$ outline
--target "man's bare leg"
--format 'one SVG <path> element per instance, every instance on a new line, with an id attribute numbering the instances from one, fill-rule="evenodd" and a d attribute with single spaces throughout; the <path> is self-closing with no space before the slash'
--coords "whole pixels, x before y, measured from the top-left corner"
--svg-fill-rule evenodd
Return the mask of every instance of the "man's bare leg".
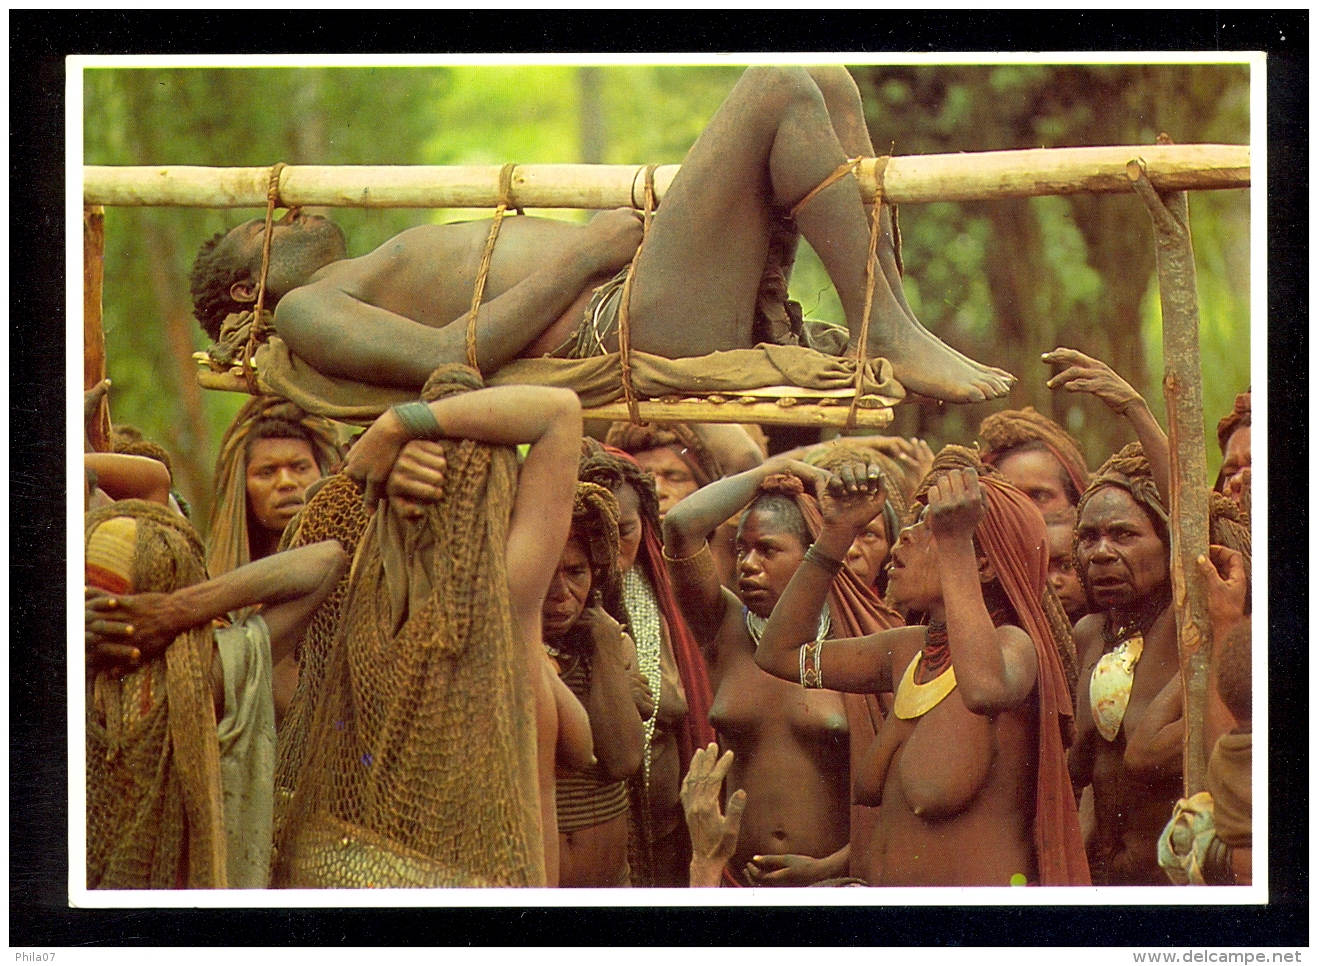
<path id="1" fill-rule="evenodd" d="M 751 68 L 743 76 L 694 145 L 661 208 L 638 264 L 633 294 L 634 346 L 666 356 L 699 355 L 721 347 L 749 345 L 756 293 L 766 251 L 769 226 L 774 213 L 799 201 L 843 162 L 846 156 L 829 117 L 823 93 L 804 68 Z M 898 302 L 884 273 L 877 274 L 867 355 L 888 357 L 900 381 L 912 391 L 950 401 L 975 402 L 1005 394 L 1004 380 L 975 366 L 917 327 Z M 822 260 L 840 296 L 856 352 L 863 310 L 869 225 L 853 178 L 847 177 L 820 193 L 798 214 L 797 223 Z"/>
<path id="2" fill-rule="evenodd" d="M 832 125 L 841 146 L 848 158 L 877 156 L 865 119 L 863 105 L 859 90 L 850 72 L 843 66 L 807 67 L 808 72 L 823 94 Z M 928 337 L 942 343 L 923 326 L 907 302 L 896 260 L 896 248 L 891 205 L 883 204 L 880 209 L 880 235 L 877 253 L 877 261 L 896 300 L 913 325 Z M 1016 378 L 1004 370 L 977 362 L 952 347 L 947 347 L 969 364 L 992 377 L 991 382 L 1005 393 Z"/>

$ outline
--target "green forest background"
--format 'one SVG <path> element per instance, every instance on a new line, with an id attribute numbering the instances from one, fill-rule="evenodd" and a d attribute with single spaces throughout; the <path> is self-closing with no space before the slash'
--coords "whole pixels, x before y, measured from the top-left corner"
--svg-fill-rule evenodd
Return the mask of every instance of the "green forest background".
<path id="1" fill-rule="evenodd" d="M 256 166 L 274 164 L 678 163 L 741 72 L 735 67 L 454 66 L 417 68 L 88 69 L 84 73 L 84 160 L 87 164 Z M 1164 425 L 1160 316 L 1152 239 L 1146 212 L 1133 194 L 914 205 L 901 209 L 906 294 L 924 324 L 974 358 L 1012 370 L 1022 380 L 1008 399 L 977 406 L 899 406 L 892 432 L 925 436 L 936 449 L 946 442 L 968 442 L 988 412 L 1031 405 L 1054 417 L 1080 439 L 1093 468 L 1132 434 L 1095 399 L 1050 393 L 1040 353 L 1062 344 L 1106 360 L 1146 396 Z M 1249 143 L 1249 68 L 1244 65 L 853 66 L 877 150 L 905 154 L 1116 144 L 1149 144 L 1163 131 L 1176 142 Z M 176 483 L 204 526 L 217 443 L 244 396 L 199 390 L 190 353 L 208 344 L 192 316 L 186 275 L 202 241 L 262 211 L 110 208 L 106 212 L 104 316 L 113 420 L 135 425 L 174 454 Z M 1209 479 L 1221 463 L 1212 427 L 1250 380 L 1249 190 L 1193 193 L 1190 217 L 1197 259 Z M 350 256 L 365 254 L 402 229 L 421 223 L 485 217 L 487 211 L 339 210 L 332 214 L 347 232 Z M 822 267 L 804 243 L 791 286 L 808 316 L 842 322 L 841 308 Z M 587 212 L 534 212 L 583 220 Z"/>

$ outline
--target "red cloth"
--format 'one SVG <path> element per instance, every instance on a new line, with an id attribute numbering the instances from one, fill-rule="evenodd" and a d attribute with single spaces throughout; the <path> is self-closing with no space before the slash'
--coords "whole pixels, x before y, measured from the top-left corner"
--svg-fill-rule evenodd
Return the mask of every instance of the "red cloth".
<path id="1" fill-rule="evenodd" d="M 853 800 L 850 819 L 850 875 L 864 879 L 865 861 L 873 828 L 878 816 L 879 808 L 855 804 L 855 790 L 859 769 L 883 722 L 884 714 L 877 695 L 842 694 L 848 719 Z M 862 581 L 849 567 L 844 566 L 833 582 L 828 599 L 832 624 L 832 636 L 838 638 L 860 637 L 905 625 L 902 617 L 879 598 L 871 586 Z M 812 538 L 817 538 L 822 529 L 822 515 L 816 498 L 806 492 L 798 477 L 785 475 L 767 477 L 760 487 L 762 491 L 783 493 L 794 498 L 804 518 Z"/>
<path id="2" fill-rule="evenodd" d="M 705 662 L 697 642 L 681 614 L 662 555 L 659 537 L 649 521 L 642 521 L 642 541 L 637 560 L 645 569 L 653 588 L 660 613 L 668 627 L 670 643 L 687 701 L 688 712 L 676 735 L 682 764 L 681 772 L 684 777 L 694 752 L 716 740 L 714 730 L 709 720 L 713 697 Z"/>
<path id="3" fill-rule="evenodd" d="M 1047 579 L 1048 547 L 1046 526 L 1038 507 L 1018 489 L 1003 480 L 980 476 L 980 484 L 987 497 L 988 509 L 976 529 L 976 539 L 994 568 L 998 580 L 1014 608 L 1020 625 L 1035 643 L 1038 667 L 1036 688 L 1039 712 L 1039 739 L 1034 836 L 1041 885 L 1089 885 L 1091 881 L 1074 798 L 1064 754 L 1062 718 L 1073 718 L 1074 714 L 1066 679 L 1051 628 L 1043 609 L 1042 598 Z"/>
<path id="4" fill-rule="evenodd" d="M 1077 465 L 1073 459 L 1068 459 L 1055 445 L 1039 437 L 1038 442 L 1042 443 L 1067 474 L 1077 494 L 1083 494 L 1090 483 L 1087 468 Z M 1001 456 L 991 453 L 985 453 L 980 457 L 985 465 L 994 466 L 1000 461 Z"/>

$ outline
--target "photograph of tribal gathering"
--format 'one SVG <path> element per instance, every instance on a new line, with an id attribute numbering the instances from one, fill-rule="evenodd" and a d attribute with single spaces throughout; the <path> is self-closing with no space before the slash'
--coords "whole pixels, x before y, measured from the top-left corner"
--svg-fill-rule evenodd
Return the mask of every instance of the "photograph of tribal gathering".
<path id="1" fill-rule="evenodd" d="M 291 889 L 974 887 L 1116 887 L 1252 885 L 1251 644 L 1251 79 L 1261 86 L 1262 56 L 1226 55 L 1215 63 L 1055 62 L 569 63 L 188 66 L 81 59 L 69 75 L 82 99 L 83 242 L 85 655 L 70 652 L 75 731 L 70 791 L 74 904 L 142 904 L 140 890 L 271 889 L 270 905 L 299 904 Z M 536 905 L 580 901 L 584 894 L 537 892 Z"/>

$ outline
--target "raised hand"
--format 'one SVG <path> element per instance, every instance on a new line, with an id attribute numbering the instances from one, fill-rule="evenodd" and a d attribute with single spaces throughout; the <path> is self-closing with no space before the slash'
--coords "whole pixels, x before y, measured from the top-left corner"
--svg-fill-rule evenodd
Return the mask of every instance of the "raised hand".
<path id="1" fill-rule="evenodd" d="M 692 843 L 693 856 L 692 865 L 693 881 L 699 873 L 705 877 L 704 885 L 716 885 L 718 876 L 735 851 L 746 800 L 745 790 L 738 790 L 728 799 L 726 816 L 720 806 L 723 782 L 734 758 L 730 749 L 720 757 L 717 744 L 712 742 L 706 748 L 696 750 L 682 786 L 680 795 Z"/>
<path id="2" fill-rule="evenodd" d="M 1050 389 L 1064 389 L 1070 392 L 1082 392 L 1094 395 L 1117 414 L 1125 415 L 1133 404 L 1144 402 L 1143 397 L 1128 383 L 1103 362 L 1092 358 L 1074 349 L 1061 347 L 1042 355 L 1042 361 L 1056 369 L 1063 369 L 1046 382 Z"/>
<path id="3" fill-rule="evenodd" d="M 842 465 L 836 470 L 826 486 L 820 487 L 818 495 L 824 525 L 829 528 L 859 531 L 882 512 L 887 496 L 881 469 L 876 463 L 855 462 Z"/>
<path id="4" fill-rule="evenodd" d="M 410 440 L 401 450 L 387 479 L 386 494 L 390 502 L 407 520 L 418 520 L 424 515 L 426 506 L 436 503 L 442 498 L 447 465 L 442 444 L 427 440 Z"/>
<path id="5" fill-rule="evenodd" d="M 934 453 L 926 441 L 917 437 L 912 437 L 908 440 L 901 437 L 875 436 L 864 439 L 866 445 L 891 458 L 901 467 L 912 492 L 918 487 L 933 466 Z"/>
<path id="6" fill-rule="evenodd" d="M 987 505 L 977 472 L 972 468 L 952 470 L 939 476 L 928 492 L 928 507 L 925 518 L 936 540 L 951 540 L 972 535 L 976 526 L 986 511 Z"/>
<path id="7" fill-rule="evenodd" d="M 1224 631 L 1230 628 L 1243 617 L 1248 585 L 1243 555 L 1238 551 L 1217 545 L 1211 545 L 1207 559 L 1201 555 L 1196 562 L 1207 586 L 1207 601 L 1210 619 L 1214 626 Z"/>

